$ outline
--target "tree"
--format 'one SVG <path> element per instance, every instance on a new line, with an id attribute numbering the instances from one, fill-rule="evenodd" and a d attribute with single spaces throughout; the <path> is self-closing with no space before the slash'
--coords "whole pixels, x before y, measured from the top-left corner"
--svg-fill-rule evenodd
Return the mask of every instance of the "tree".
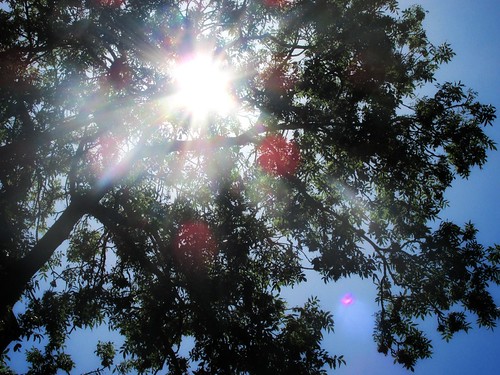
<path id="1" fill-rule="evenodd" d="M 69 372 L 75 364 L 64 350 L 65 339 L 76 329 L 106 324 L 126 337 L 120 351 L 125 361 L 116 365 L 117 372 L 167 370 L 171 373 L 320 373 L 343 364 L 343 357 L 329 354 L 320 346 L 324 332 L 333 330 L 333 318 L 313 297 L 303 306 L 287 306 L 280 289 L 306 281 L 305 270 L 315 270 L 328 284 L 353 274 L 376 284 L 379 309 L 374 337 L 380 351 L 411 370 L 418 359 L 431 357 L 431 342 L 417 324 L 421 317 L 433 318 L 445 339 L 470 328 L 469 317 L 476 315 L 480 326 L 494 327 L 500 313 L 486 287 L 499 281 L 500 247 L 478 244 L 475 226 L 441 222 L 431 229 L 445 203 L 443 194 L 456 176 L 467 177 L 471 168 L 486 163 L 486 151 L 496 147 L 482 130 L 495 120 L 495 108 L 477 102 L 475 93 L 459 83 L 438 84 L 433 97 L 418 96 L 419 88 L 434 81 L 435 70 L 454 56 L 449 45 L 434 46 L 421 28 L 425 13 L 419 6 L 400 11 L 394 0 L 125 0 L 1 1 L 0 21 L 0 208 L 1 349 L 44 339 L 44 348 L 26 352 L 33 373 Z M 199 81 L 193 83 L 188 96 L 197 106 L 176 102 L 182 82 L 174 72 L 202 55 L 205 59 L 197 68 L 212 64 L 231 73 L 226 88 L 237 105 L 226 112 L 215 112 L 217 79 L 207 94 Z M 104 340 L 95 348 L 104 369 L 115 365 L 115 347 Z M 188 355 L 178 350 L 188 337 L 195 343 Z M 23 303 L 26 311 L 14 315 L 14 304 Z"/>

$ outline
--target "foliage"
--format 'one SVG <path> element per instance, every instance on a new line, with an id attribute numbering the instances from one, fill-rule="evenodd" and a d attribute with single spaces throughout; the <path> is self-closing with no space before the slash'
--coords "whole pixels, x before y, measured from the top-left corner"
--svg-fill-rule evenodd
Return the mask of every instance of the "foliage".
<path id="1" fill-rule="evenodd" d="M 333 331 L 333 318 L 313 297 L 303 306 L 291 306 L 279 295 L 282 288 L 306 282 L 305 270 L 316 270 L 328 284 L 352 275 L 374 281 L 379 310 L 374 337 L 381 353 L 388 354 L 408 369 L 433 353 L 431 343 L 419 326 L 420 318 L 436 318 L 437 330 L 447 339 L 470 328 L 469 318 L 475 315 L 480 326 L 493 328 L 500 314 L 487 288 L 499 280 L 500 246 L 485 247 L 477 242 L 475 226 L 439 222 L 438 212 L 446 205 L 443 195 L 456 176 L 467 177 L 474 166 L 482 166 L 494 144 L 482 130 L 495 120 L 495 108 L 477 102 L 476 94 L 459 83 L 440 83 L 431 97 L 418 96 L 419 88 L 434 81 L 435 70 L 454 56 L 449 45 L 433 46 L 422 27 L 425 12 L 418 6 L 400 11 L 395 0 L 64 0 L 12 1 L 0 1 L 0 279 L 1 283 L 0 336 L 3 349 L 17 340 L 16 350 L 34 340 L 44 345 L 25 352 L 33 373 L 70 372 L 74 365 L 64 346 L 72 332 L 105 324 L 125 337 L 116 357 L 114 343 L 99 342 L 96 351 L 103 369 L 112 368 L 119 373 L 168 371 L 173 374 L 193 373 L 314 374 L 345 364 L 342 356 L 328 354 L 320 345 L 325 332 Z M 238 106 L 229 113 L 208 113 L 200 119 L 189 108 L 170 105 L 176 89 L 174 66 L 200 51 L 207 53 L 231 72 L 231 93 Z M 19 300 L 26 308 L 15 317 L 12 309 Z M 189 353 L 179 349 L 191 341 Z"/>

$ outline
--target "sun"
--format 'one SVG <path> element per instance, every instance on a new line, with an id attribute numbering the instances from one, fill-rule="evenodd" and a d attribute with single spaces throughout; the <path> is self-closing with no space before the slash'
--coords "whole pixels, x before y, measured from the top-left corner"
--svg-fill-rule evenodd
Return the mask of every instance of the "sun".
<path id="1" fill-rule="evenodd" d="M 172 75 L 175 87 L 175 93 L 172 99 L 175 106 L 183 109 L 187 111 L 197 119 L 203 119 L 212 114 L 223 115 L 227 115 L 235 108 L 235 102 L 231 87 L 232 79 L 230 71 L 223 61 L 216 59 L 209 55 L 200 53 L 181 60 L 173 66 Z"/>

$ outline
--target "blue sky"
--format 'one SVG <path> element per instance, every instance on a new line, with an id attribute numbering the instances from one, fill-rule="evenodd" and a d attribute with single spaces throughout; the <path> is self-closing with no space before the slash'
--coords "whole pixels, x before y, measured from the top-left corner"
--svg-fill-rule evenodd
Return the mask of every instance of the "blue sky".
<path id="1" fill-rule="evenodd" d="M 402 8 L 411 4 L 419 4 L 429 11 L 425 23 L 429 38 L 435 43 L 449 42 L 457 55 L 451 63 L 442 67 L 437 76 L 439 82 L 460 80 L 467 86 L 479 92 L 479 100 L 495 105 L 500 110 L 500 42 L 500 0 L 404 0 L 400 2 Z M 368 283 L 346 280 L 332 291 L 322 290 L 319 296 L 326 306 L 332 309 L 336 325 L 335 334 L 325 342 L 332 353 L 344 354 L 349 364 L 335 373 L 341 375 L 401 375 L 410 373 L 378 353 L 371 337 L 373 322 L 372 314 L 377 310 L 373 302 L 374 292 Z M 456 180 L 453 188 L 446 194 L 451 206 L 442 212 L 441 218 L 450 219 L 460 224 L 471 220 L 480 229 L 479 240 L 486 245 L 500 242 L 500 151 L 489 153 L 489 161 L 482 170 L 475 169 L 468 180 Z M 467 334 L 461 333 L 447 344 L 436 334 L 432 334 L 434 350 L 433 358 L 419 363 L 414 374 L 498 374 L 500 370 L 500 331 L 479 330 L 475 328 Z M 500 145 L 500 121 L 496 121 L 495 127 L 486 129 L 488 135 Z M 351 291 L 356 299 L 354 304 L 346 307 L 341 305 L 340 300 L 343 294 Z M 496 301 L 500 306 L 500 287 L 491 288 Z M 430 321 L 428 325 L 430 334 L 435 326 Z"/>
<path id="2" fill-rule="evenodd" d="M 450 42 L 457 55 L 451 63 L 442 67 L 438 75 L 439 82 L 460 80 L 467 86 L 479 92 L 480 101 L 494 105 L 500 109 L 500 44 L 498 40 L 500 33 L 500 0 L 402 0 L 401 9 L 411 4 L 421 4 L 429 13 L 425 22 L 429 37 L 435 43 Z M 332 287 L 321 287 L 322 282 L 318 280 L 309 285 L 300 287 L 289 293 L 292 301 L 298 302 L 313 294 L 318 295 L 326 308 L 333 312 L 335 323 L 335 334 L 325 338 L 325 346 L 334 354 L 343 354 L 349 364 L 334 373 L 341 375 L 398 375 L 410 373 L 398 365 L 394 365 L 392 360 L 377 353 L 372 337 L 375 292 L 369 281 L 362 281 L 347 279 Z M 483 170 L 475 169 L 467 181 L 457 180 L 447 195 L 450 205 L 441 215 L 443 219 L 451 219 L 457 223 L 474 222 L 480 230 L 479 239 L 484 244 L 500 243 L 500 152 L 490 153 L 489 161 Z M 500 367 L 500 332 L 474 329 L 467 334 L 459 334 L 449 343 L 443 342 L 437 334 L 430 335 L 434 340 L 434 354 L 432 359 L 420 362 L 416 369 L 415 374 L 497 374 Z M 85 332 L 69 343 L 70 352 L 76 353 L 74 359 L 85 363 L 80 372 L 88 371 L 98 366 L 98 361 L 88 361 L 95 347 L 95 333 Z M 487 133 L 500 145 L 500 120 L 495 127 L 487 129 Z M 339 302 L 343 295 L 348 292 L 353 294 L 355 302 L 345 307 Z M 500 287 L 492 290 L 500 306 Z M 434 322 L 428 322 L 429 333 L 434 329 Z M 20 372 L 24 366 L 18 362 Z"/>

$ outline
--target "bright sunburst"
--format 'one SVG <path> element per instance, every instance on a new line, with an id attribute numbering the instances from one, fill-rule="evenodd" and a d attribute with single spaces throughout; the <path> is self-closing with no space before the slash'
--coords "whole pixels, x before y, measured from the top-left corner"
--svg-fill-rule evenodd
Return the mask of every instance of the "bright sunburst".
<path id="1" fill-rule="evenodd" d="M 189 58 L 183 60 L 175 65 L 172 74 L 176 89 L 174 97 L 172 98 L 175 106 L 185 109 L 197 120 L 203 119 L 210 114 L 227 115 L 235 106 L 234 98 L 231 94 L 231 74 L 221 61 L 214 59 L 209 55 L 201 54 L 197 54 Z"/>

